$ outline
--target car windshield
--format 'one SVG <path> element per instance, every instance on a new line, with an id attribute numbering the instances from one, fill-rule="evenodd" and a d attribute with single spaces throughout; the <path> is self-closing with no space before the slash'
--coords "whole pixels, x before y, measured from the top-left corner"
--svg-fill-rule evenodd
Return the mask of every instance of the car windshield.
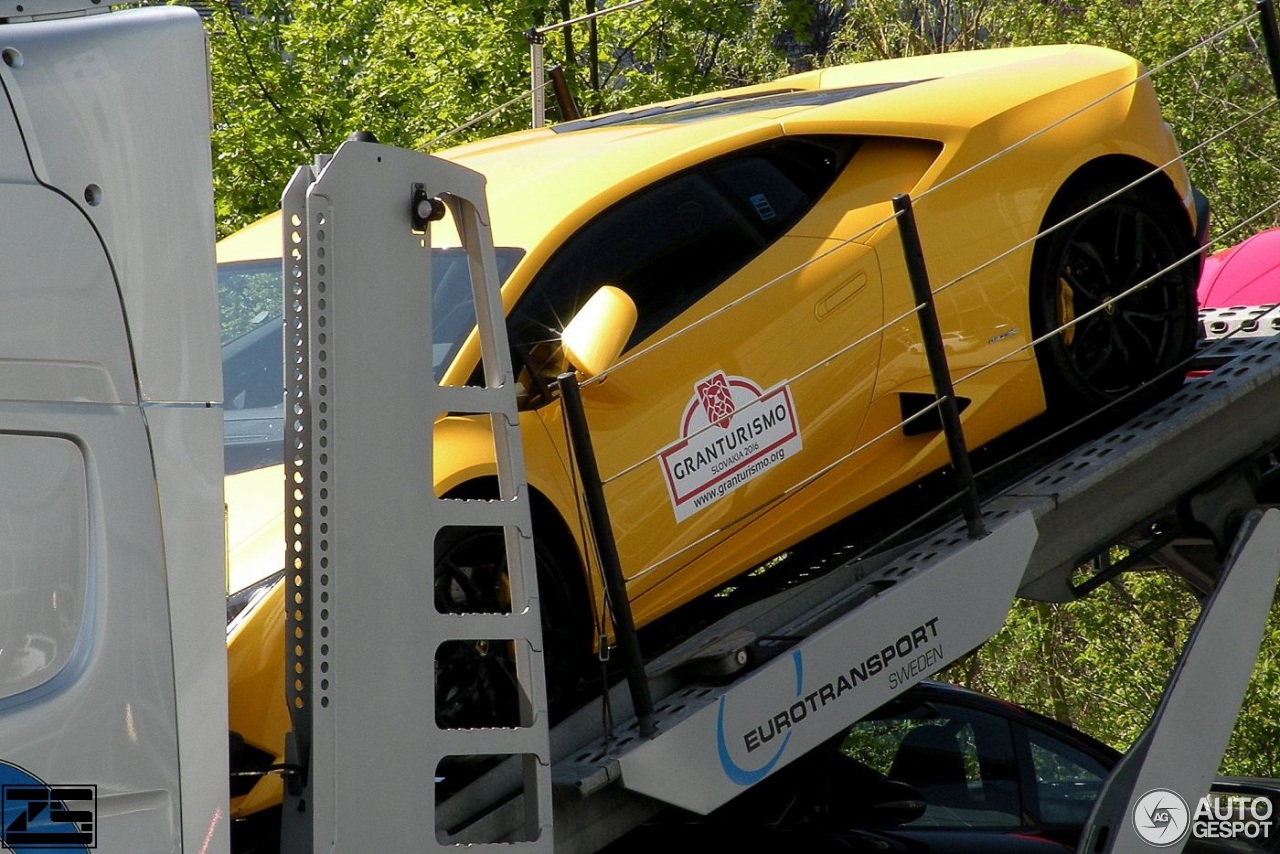
<path id="1" fill-rule="evenodd" d="M 224 461 L 226 475 L 283 462 L 283 349 L 281 263 L 278 258 L 218 264 L 218 280 L 224 392 Z M 461 248 L 432 248 L 433 316 L 433 375 L 438 382 L 476 323 L 467 256 Z M 523 250 L 509 247 L 496 248 L 497 271 L 500 282 L 504 282 L 523 255 Z"/>

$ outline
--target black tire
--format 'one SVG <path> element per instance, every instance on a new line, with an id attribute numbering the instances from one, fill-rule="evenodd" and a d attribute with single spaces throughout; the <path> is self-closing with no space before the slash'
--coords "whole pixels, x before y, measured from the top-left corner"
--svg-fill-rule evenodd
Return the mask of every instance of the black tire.
<path id="1" fill-rule="evenodd" d="M 1066 327 L 1037 346 L 1036 352 L 1050 412 L 1074 417 L 1122 399 L 1138 406 L 1174 391 L 1182 382 L 1195 346 L 1197 323 L 1195 292 L 1198 265 L 1194 256 L 1194 244 L 1185 215 L 1131 189 L 1104 202 L 1120 185 L 1103 185 L 1055 204 L 1045 224 L 1066 223 L 1036 244 L 1030 291 L 1032 324 L 1036 338 Z M 1088 313 L 1151 277 L 1152 282 L 1094 314 Z M 1086 211 L 1079 218 L 1066 222 L 1075 212 Z"/>
<path id="2" fill-rule="evenodd" d="M 514 646 L 508 641 L 468 641 L 442 643 L 436 662 L 436 721 L 443 728 L 519 726 L 519 691 L 516 676 Z M 534 547 L 540 603 L 549 718 L 553 725 L 570 712 L 581 698 L 591 659 L 587 614 L 566 573 L 566 568 L 552 545 L 536 537 Z M 435 606 L 442 613 L 506 613 L 511 610 L 503 531 L 499 528 L 455 527 L 443 530 L 437 540 L 435 555 Z"/>

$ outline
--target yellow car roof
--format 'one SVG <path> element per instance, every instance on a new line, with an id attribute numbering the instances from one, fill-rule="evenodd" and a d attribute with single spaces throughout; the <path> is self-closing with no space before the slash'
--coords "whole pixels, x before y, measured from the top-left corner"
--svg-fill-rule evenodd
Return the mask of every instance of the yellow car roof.
<path id="1" fill-rule="evenodd" d="M 218 263 L 227 263 L 271 259 L 277 259 L 281 257 L 282 237 L 279 212 L 277 211 L 262 218 L 219 241 L 216 247 L 216 258 Z"/>
<path id="2" fill-rule="evenodd" d="M 504 135 L 442 151 L 437 155 L 484 174 L 495 244 L 532 250 L 553 235 L 565 236 L 607 206 L 659 178 L 731 150 L 791 133 L 842 133 L 949 140 L 1019 105 L 1034 104 L 1036 97 L 1095 77 L 1116 76 L 1117 88 L 1135 76 L 1142 66 L 1124 54 L 1089 46 L 1059 45 L 942 54 L 848 65 L 782 78 L 767 84 L 689 97 L 540 129 Z M 278 212 L 219 242 L 218 262 L 279 257 L 280 236 Z M 443 247 L 458 243 L 450 228 L 433 227 L 432 242 Z M 1061 117 L 1048 110 L 1044 116 L 1033 112 L 1027 133 Z M 835 93 L 825 98 L 783 97 L 789 93 Z"/>

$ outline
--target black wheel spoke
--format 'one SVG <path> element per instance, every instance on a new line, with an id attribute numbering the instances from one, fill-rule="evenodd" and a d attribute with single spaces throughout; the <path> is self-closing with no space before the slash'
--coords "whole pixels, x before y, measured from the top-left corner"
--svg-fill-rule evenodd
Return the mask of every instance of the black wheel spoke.
<path id="1" fill-rule="evenodd" d="M 1115 255 L 1117 272 L 1119 272 L 1121 259 L 1131 257 L 1132 264 L 1124 274 L 1115 276 L 1115 280 L 1123 284 L 1122 290 L 1143 279 L 1140 272 L 1143 268 L 1144 260 L 1144 216 L 1137 215 L 1120 217 L 1116 227 L 1116 246 Z M 1126 243 L 1121 243 L 1127 225 L 1132 232 L 1130 240 Z"/>
<path id="2" fill-rule="evenodd" d="M 1123 309 L 1122 316 L 1128 321 L 1138 321 L 1155 326 L 1162 326 L 1181 317 L 1183 313 L 1175 307 L 1157 310 Z"/>
<path id="3" fill-rule="evenodd" d="M 452 641 L 441 646 L 436 669 L 437 723 L 446 728 L 519 725 L 520 692 L 513 644 L 505 640 L 477 641 Z M 449 613 L 506 613 L 511 609 L 505 538 L 499 527 L 442 535 L 435 561 L 435 593 L 437 610 Z M 538 540 L 535 545 L 547 681 L 548 705 L 553 721 L 567 714 L 577 696 L 578 682 L 584 675 L 583 659 L 589 656 L 589 637 L 581 631 L 585 610 L 574 612 L 572 595 L 561 578 L 554 554 Z"/>
<path id="4" fill-rule="evenodd" d="M 449 613 L 460 613 L 478 610 L 484 606 L 485 597 L 466 568 L 460 567 L 450 560 L 444 567 L 437 568 L 446 570 L 442 577 L 445 583 L 437 595 L 437 606 Z M 449 594 L 454 590 L 460 591 L 461 597 L 456 597 Z"/>
<path id="5" fill-rule="evenodd" d="M 1102 300 L 1099 292 L 1092 288 L 1078 276 L 1074 269 L 1063 269 L 1061 275 L 1071 288 L 1076 297 L 1083 297 L 1089 304 L 1089 308 L 1100 304 Z"/>
<path id="6" fill-rule="evenodd" d="M 1072 349 L 1077 370 L 1084 379 L 1091 379 L 1110 364 L 1114 353 L 1114 340 L 1106 324 L 1100 321 L 1083 323 L 1078 328 L 1079 337 Z"/>
<path id="7" fill-rule="evenodd" d="M 1121 332 L 1117 324 L 1112 324 L 1110 337 L 1113 351 L 1115 355 L 1115 367 L 1131 366 L 1134 360 L 1131 343 Z"/>
<path id="8" fill-rule="evenodd" d="M 1147 323 L 1132 323 L 1133 317 L 1126 316 L 1121 318 L 1119 322 L 1128 332 L 1130 337 L 1141 346 L 1134 347 L 1135 353 L 1134 362 L 1140 364 L 1144 370 L 1160 367 L 1162 361 L 1161 344 L 1164 337 L 1163 330 L 1160 326 Z"/>
<path id="9" fill-rule="evenodd" d="M 1109 278 L 1114 269 L 1114 263 L 1107 261 L 1099 251 L 1092 241 L 1084 240 L 1071 245 L 1070 249 L 1079 252 L 1089 260 L 1089 267 L 1094 274 L 1103 278 Z"/>

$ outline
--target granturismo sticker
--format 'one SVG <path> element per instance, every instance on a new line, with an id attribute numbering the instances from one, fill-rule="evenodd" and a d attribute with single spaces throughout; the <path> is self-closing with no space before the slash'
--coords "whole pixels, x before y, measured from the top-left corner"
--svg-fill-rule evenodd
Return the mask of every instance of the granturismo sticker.
<path id="1" fill-rule="evenodd" d="M 789 387 L 785 382 L 765 391 L 748 379 L 718 372 L 699 381 L 681 419 L 680 439 L 660 452 L 659 459 L 676 519 L 680 522 L 717 501 L 802 449 L 801 433 Z"/>

